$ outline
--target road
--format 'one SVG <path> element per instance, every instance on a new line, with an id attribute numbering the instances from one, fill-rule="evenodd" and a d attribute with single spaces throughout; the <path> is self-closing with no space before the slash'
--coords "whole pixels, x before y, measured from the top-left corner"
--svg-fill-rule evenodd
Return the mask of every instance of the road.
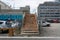
<path id="1" fill-rule="evenodd" d="M 60 37 L 60 23 L 51 23 L 51 27 L 42 27 L 41 33 L 40 36 L 45 37 Z"/>

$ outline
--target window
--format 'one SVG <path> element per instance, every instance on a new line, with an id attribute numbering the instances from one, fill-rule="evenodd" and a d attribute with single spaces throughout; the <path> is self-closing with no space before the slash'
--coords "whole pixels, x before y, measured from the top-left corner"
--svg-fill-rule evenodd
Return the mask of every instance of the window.
<path id="1" fill-rule="evenodd" d="M 60 13 L 54 13 L 56 14 L 60 14 Z"/>
<path id="2" fill-rule="evenodd" d="M 44 21 L 41 23 L 46 23 Z"/>

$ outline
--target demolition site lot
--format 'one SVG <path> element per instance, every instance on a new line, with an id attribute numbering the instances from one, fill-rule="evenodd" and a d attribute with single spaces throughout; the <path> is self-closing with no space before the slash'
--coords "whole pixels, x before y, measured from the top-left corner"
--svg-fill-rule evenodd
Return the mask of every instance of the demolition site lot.
<path id="1" fill-rule="evenodd" d="M 60 23 L 51 23 L 51 26 L 49 27 L 42 27 L 40 36 L 45 37 L 60 37 Z"/>
<path id="2" fill-rule="evenodd" d="M 37 37 L 60 37 L 60 23 L 51 23 L 51 26 L 50 27 L 42 27 L 40 31 L 40 35 L 38 36 Z M 0 34 L 0 36 L 6 36 L 7 34 Z M 24 37 L 24 36 L 23 36 Z M 34 37 L 34 36 L 33 37 Z M 36 36 L 35 36 L 36 37 Z"/>

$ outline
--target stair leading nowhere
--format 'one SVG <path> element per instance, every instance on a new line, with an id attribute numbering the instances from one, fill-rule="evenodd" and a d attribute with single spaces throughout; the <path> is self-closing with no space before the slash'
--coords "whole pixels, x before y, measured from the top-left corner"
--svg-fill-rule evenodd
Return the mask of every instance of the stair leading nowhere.
<path id="1" fill-rule="evenodd" d="M 21 30 L 21 34 L 31 35 L 34 34 L 32 35 L 39 34 L 37 21 L 37 18 L 35 14 L 26 14 L 25 17 L 24 24 Z"/>

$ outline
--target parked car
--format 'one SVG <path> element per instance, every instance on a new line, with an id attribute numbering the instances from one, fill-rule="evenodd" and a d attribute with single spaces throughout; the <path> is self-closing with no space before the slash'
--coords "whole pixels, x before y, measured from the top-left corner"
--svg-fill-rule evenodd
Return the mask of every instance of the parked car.
<path id="1" fill-rule="evenodd" d="M 47 22 L 54 23 L 60 23 L 60 21 L 57 19 L 49 19 L 51 20 L 46 20 Z"/>
<path id="2" fill-rule="evenodd" d="M 48 21 L 46 22 L 53 23 L 53 20 L 51 19 L 49 19 L 45 21 Z"/>
<path id="3" fill-rule="evenodd" d="M 0 19 L 0 28 L 7 28 L 6 21 L 1 21 Z"/>
<path id="4" fill-rule="evenodd" d="M 1 21 L 0 19 L 0 28 L 7 28 L 6 23 L 6 21 Z M 0 30 L 0 33 L 2 33 L 7 30 Z"/>
<path id="5" fill-rule="evenodd" d="M 59 20 L 57 19 L 53 19 L 53 23 L 59 23 Z"/>
<path id="6" fill-rule="evenodd" d="M 12 27 L 16 27 L 20 24 L 17 22 L 12 22 L 11 28 Z"/>
<path id="7" fill-rule="evenodd" d="M 60 24 L 60 19 L 59 22 Z"/>
<path id="8" fill-rule="evenodd" d="M 50 23 L 48 22 L 42 21 L 42 22 L 41 26 L 44 27 L 50 27 Z"/>
<path id="9" fill-rule="evenodd" d="M 0 19 L 0 28 L 9 28 L 6 23 L 8 22 L 6 21 L 1 21 Z M 11 27 L 17 27 L 19 23 L 17 22 L 11 22 Z M 3 32 L 7 31 L 7 29 L 5 30 L 0 30 L 0 33 Z"/>

